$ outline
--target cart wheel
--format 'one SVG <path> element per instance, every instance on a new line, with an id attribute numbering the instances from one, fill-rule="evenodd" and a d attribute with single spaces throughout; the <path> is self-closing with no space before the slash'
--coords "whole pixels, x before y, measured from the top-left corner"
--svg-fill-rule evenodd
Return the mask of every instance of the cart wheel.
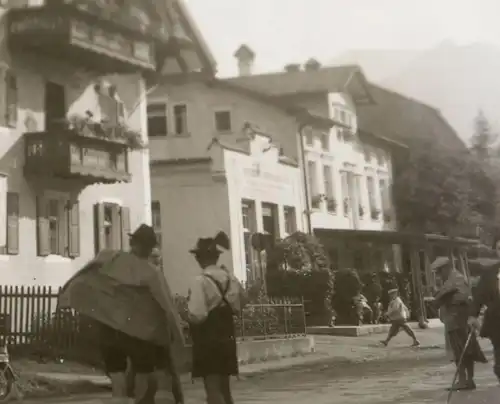
<path id="1" fill-rule="evenodd" d="M 12 392 L 15 381 L 13 374 L 8 370 L 6 371 L 0 371 L 0 402 L 2 402 L 10 397 L 11 392 Z"/>

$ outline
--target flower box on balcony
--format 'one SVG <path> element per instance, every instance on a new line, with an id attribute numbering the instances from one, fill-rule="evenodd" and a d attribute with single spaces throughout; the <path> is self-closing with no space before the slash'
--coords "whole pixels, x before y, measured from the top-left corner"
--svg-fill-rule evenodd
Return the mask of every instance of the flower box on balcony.
<path id="1" fill-rule="evenodd" d="M 380 216 L 380 211 L 377 209 L 372 209 L 371 212 L 371 216 L 372 220 L 378 220 Z"/>
<path id="2" fill-rule="evenodd" d="M 311 208 L 315 209 L 319 209 L 321 203 L 324 199 L 324 195 L 320 194 L 316 194 L 318 195 L 313 195 L 311 199 Z"/>

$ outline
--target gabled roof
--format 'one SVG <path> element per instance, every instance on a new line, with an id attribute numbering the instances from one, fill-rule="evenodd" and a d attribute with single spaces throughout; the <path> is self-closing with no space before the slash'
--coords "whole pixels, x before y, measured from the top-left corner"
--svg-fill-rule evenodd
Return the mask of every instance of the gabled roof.
<path id="1" fill-rule="evenodd" d="M 371 97 L 368 90 L 366 79 L 360 67 L 353 65 L 325 67 L 315 70 L 302 70 L 290 72 L 279 72 L 230 78 L 224 80 L 230 83 L 247 88 L 262 92 L 270 96 L 282 97 L 296 95 L 335 92 L 345 92 L 350 94 L 356 102 L 361 103 L 371 102 Z"/>
<path id="2" fill-rule="evenodd" d="M 383 135 L 401 143 L 407 143 L 413 139 L 428 140 L 435 144 L 458 150 L 465 150 L 466 146 L 454 130 L 438 110 L 421 102 L 398 93 L 370 83 L 369 90 L 375 101 L 372 105 L 361 106 L 357 108 L 358 126 L 361 131 L 372 132 Z"/>

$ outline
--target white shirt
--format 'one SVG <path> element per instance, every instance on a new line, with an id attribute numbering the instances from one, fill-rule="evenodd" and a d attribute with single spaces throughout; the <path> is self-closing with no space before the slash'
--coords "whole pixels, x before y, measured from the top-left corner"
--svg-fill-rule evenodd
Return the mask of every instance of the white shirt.
<path id="1" fill-rule="evenodd" d="M 188 309 L 190 320 L 196 323 L 202 322 L 208 316 L 209 312 L 218 306 L 222 301 L 223 297 L 214 281 L 205 275 L 206 274 L 215 279 L 224 290 L 229 280 L 229 286 L 225 298 L 233 310 L 237 311 L 242 308 L 243 289 L 237 278 L 226 269 L 214 265 L 208 267 L 204 270 L 204 274 L 196 277 L 190 289 L 188 305 Z"/>

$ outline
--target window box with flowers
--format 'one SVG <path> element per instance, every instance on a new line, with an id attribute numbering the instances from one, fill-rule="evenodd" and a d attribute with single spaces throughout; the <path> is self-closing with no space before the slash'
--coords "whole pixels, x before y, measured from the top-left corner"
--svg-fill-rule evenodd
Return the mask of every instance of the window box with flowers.
<path id="1" fill-rule="evenodd" d="M 379 210 L 375 208 L 371 210 L 371 216 L 372 220 L 378 220 L 380 216 L 380 210 Z"/>
<path id="2" fill-rule="evenodd" d="M 365 213 L 363 205 L 360 204 L 358 207 L 359 216 L 362 218 L 363 218 Z"/>
<path id="3" fill-rule="evenodd" d="M 324 199 L 326 197 L 322 194 L 316 194 L 318 195 L 313 195 L 311 199 L 311 208 L 314 209 L 319 209 L 321 203 Z"/>
<path id="4" fill-rule="evenodd" d="M 328 197 L 326 200 L 327 204 L 327 208 L 328 212 L 335 213 L 337 210 L 337 201 L 336 199 L 332 197 Z"/>

